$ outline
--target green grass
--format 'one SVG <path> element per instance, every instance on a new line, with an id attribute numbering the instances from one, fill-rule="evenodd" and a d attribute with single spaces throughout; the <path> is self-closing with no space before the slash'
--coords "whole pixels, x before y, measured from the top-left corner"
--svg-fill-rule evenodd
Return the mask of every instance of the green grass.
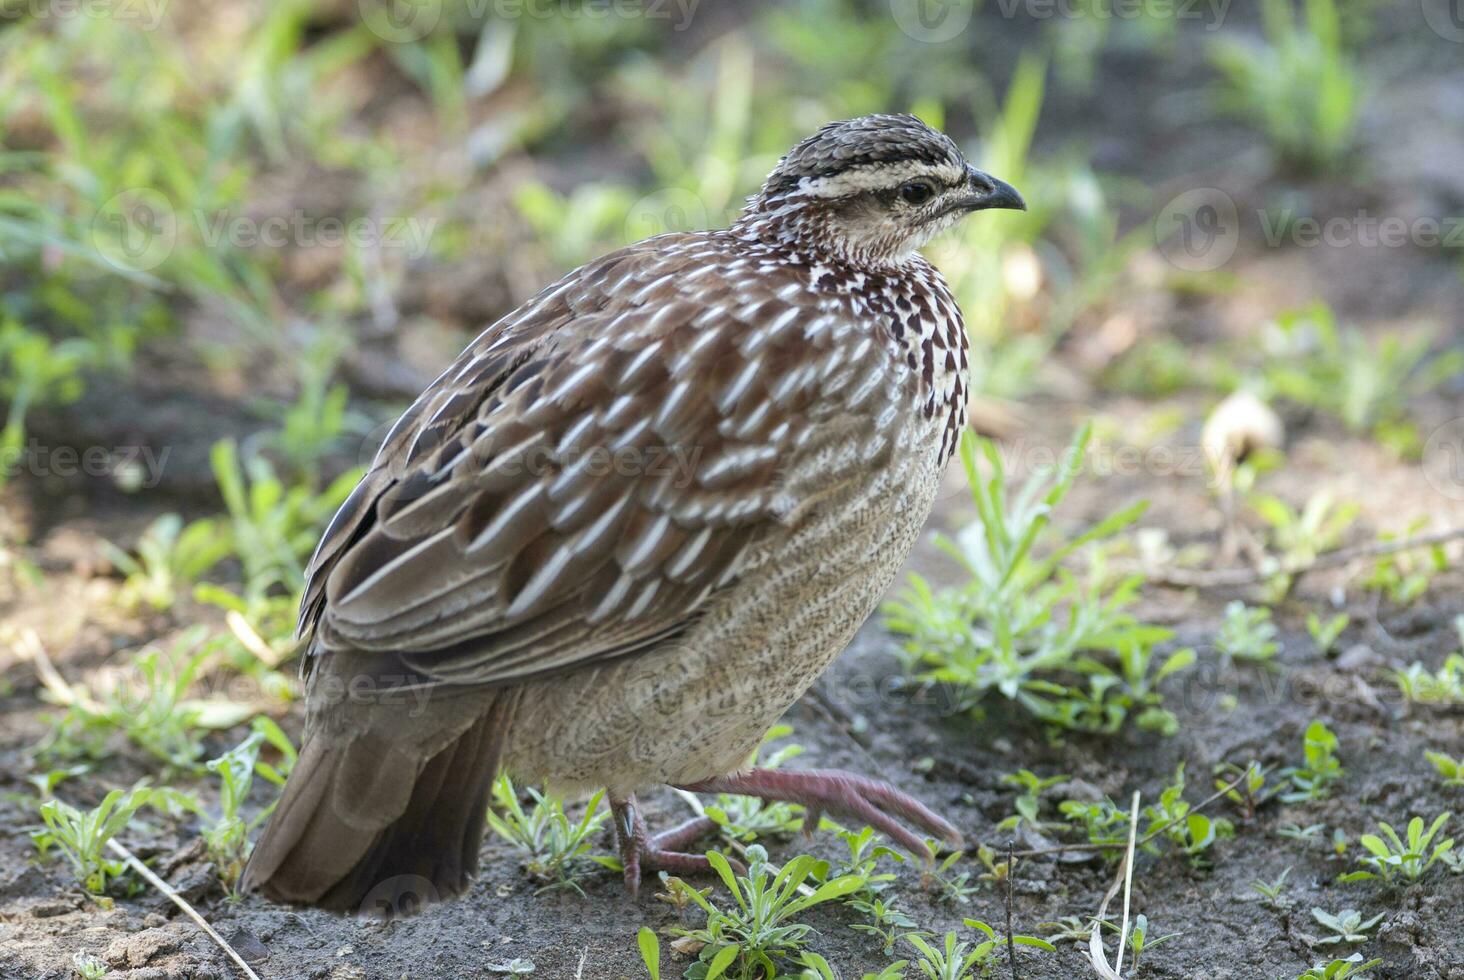
<path id="1" fill-rule="evenodd" d="M 1211 60 L 1221 75 L 1215 103 L 1223 112 L 1248 122 L 1266 138 L 1280 166 L 1303 174 L 1319 174 L 1339 169 L 1353 145 L 1363 87 L 1355 60 L 1345 48 L 1335 0 L 1304 0 L 1305 16 L 1299 24 L 1290 0 L 1263 0 L 1261 8 L 1265 41 L 1247 44 L 1230 37 L 1216 37 L 1210 47 Z"/>
<path id="2" fill-rule="evenodd" d="M 1035 471 L 1020 487 L 1009 480 L 999 451 L 993 443 L 974 438 L 965 439 L 960 453 L 979 521 L 955 540 L 941 539 L 941 547 L 964 566 L 970 579 L 964 586 L 936 589 L 914 574 L 905 590 L 885 608 L 885 626 L 904 638 L 902 655 L 907 669 L 921 683 L 948 685 L 974 706 L 993 693 L 1009 698 L 1057 729 L 1112 733 L 1132 714 L 1144 727 L 1172 731 L 1176 720 L 1163 706 L 1157 683 L 1193 662 L 1193 652 L 1185 649 L 1162 655 L 1155 649 L 1173 636 L 1170 631 L 1141 623 L 1130 612 L 1143 576 L 1112 577 L 1104 571 L 1103 550 L 1136 521 L 1145 504 L 1133 504 L 1087 527 L 1060 533 L 1051 525 L 1053 515 L 1076 481 L 1089 442 L 1089 430 L 1084 428 L 1055 466 Z M 1089 572 L 1082 578 L 1065 564 L 1080 555 L 1088 558 Z"/>

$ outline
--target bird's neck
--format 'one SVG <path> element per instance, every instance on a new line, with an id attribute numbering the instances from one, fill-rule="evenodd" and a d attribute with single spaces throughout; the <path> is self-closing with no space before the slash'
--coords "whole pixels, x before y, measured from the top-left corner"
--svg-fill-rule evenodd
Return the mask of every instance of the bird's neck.
<path id="1" fill-rule="evenodd" d="M 748 206 L 731 225 L 730 231 L 735 236 L 786 249 L 816 260 L 858 271 L 886 275 L 898 275 L 911 269 L 919 260 L 918 251 L 907 241 L 892 238 L 855 241 L 840 232 L 828 210 L 802 195 L 793 195 L 775 198 L 759 195 L 749 201 Z"/>

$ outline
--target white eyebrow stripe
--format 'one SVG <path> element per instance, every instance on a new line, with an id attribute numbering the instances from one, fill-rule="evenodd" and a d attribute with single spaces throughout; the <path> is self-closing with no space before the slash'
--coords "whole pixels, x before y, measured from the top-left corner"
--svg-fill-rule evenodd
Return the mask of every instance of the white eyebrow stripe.
<path id="1" fill-rule="evenodd" d="M 892 189 L 907 180 L 921 176 L 931 177 L 947 185 L 956 185 L 965 178 L 965 170 L 952 164 L 910 160 L 897 163 L 862 164 L 829 176 L 801 178 L 798 189 L 811 196 L 825 198 L 840 197 L 878 189 Z"/>

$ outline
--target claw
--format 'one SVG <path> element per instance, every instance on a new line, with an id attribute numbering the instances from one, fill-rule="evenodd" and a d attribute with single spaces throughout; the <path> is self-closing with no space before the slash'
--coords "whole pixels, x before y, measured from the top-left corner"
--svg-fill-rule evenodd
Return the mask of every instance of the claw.
<path id="1" fill-rule="evenodd" d="M 712 870 L 706 856 L 681 852 L 683 848 L 715 829 L 715 823 L 707 817 L 693 818 L 661 834 L 650 837 L 632 795 L 622 800 L 611 799 L 612 821 L 624 874 L 625 885 L 633 900 L 637 898 L 643 872 L 665 871 L 678 874 L 686 874 Z"/>

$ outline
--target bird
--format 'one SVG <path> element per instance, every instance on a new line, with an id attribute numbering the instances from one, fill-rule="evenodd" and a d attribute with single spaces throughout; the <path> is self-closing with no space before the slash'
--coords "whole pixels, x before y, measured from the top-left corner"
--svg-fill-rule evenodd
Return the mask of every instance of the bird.
<path id="1" fill-rule="evenodd" d="M 957 828 L 912 797 L 879 780 L 837 770 L 748 768 L 762 738 L 846 646 L 886 591 L 918 538 L 966 423 L 970 357 L 961 312 L 944 278 L 918 251 L 930 238 L 976 210 L 1027 208 L 1014 187 L 970 165 L 954 140 L 909 114 L 877 114 L 828 123 L 789 149 L 728 228 L 663 234 L 613 251 L 572 271 L 484 330 L 396 421 L 364 475 L 327 527 L 307 569 L 299 622 L 307 719 L 299 757 L 245 869 L 242 886 L 281 902 L 357 911 L 391 881 L 414 881 L 431 901 L 460 895 L 476 873 L 492 783 L 500 771 L 567 796 L 604 791 L 627 888 L 633 898 L 644 872 L 696 873 L 709 862 L 686 849 L 711 827 L 704 817 L 652 835 L 636 797 L 662 785 L 802 804 L 812 828 L 824 814 L 873 827 L 913 854 L 930 855 L 927 838 L 960 843 Z"/>

